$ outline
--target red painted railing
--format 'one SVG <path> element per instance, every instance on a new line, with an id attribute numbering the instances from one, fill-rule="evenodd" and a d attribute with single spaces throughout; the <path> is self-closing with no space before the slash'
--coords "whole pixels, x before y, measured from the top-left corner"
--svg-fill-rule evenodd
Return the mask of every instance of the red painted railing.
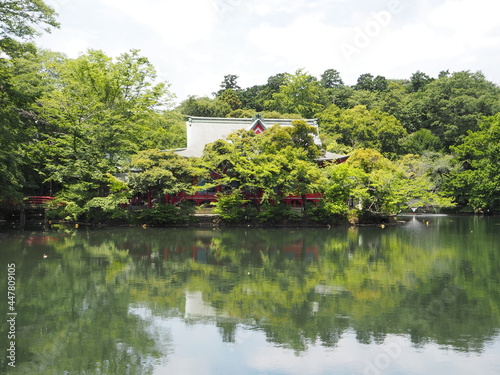
<path id="1" fill-rule="evenodd" d="M 55 199 L 54 197 L 46 196 L 28 196 L 30 197 L 26 197 L 23 201 L 24 204 L 31 205 L 43 205 Z"/>

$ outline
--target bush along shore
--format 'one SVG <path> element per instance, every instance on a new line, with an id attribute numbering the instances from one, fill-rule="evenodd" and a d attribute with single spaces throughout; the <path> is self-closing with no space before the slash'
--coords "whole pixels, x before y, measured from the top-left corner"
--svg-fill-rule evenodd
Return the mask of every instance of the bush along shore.
<path id="1" fill-rule="evenodd" d="M 361 211 L 354 209 L 348 211 L 346 215 L 334 214 L 325 210 L 324 205 L 308 205 L 305 210 L 284 205 L 264 205 L 260 207 L 248 206 L 218 208 L 207 207 L 200 209 L 188 204 L 184 204 L 177 207 L 172 205 L 159 205 L 152 208 L 127 208 L 121 207 L 112 212 L 102 213 L 87 218 L 79 217 L 76 221 L 68 217 L 59 217 L 57 210 L 46 210 L 46 218 L 38 216 L 34 219 L 28 220 L 22 223 L 12 210 L 3 210 L 0 214 L 0 226 L 5 228 L 25 229 L 23 228 L 41 229 L 103 227 L 140 226 L 144 228 L 151 227 L 295 227 L 325 227 L 363 225 L 388 225 L 400 223 L 394 215 Z"/>

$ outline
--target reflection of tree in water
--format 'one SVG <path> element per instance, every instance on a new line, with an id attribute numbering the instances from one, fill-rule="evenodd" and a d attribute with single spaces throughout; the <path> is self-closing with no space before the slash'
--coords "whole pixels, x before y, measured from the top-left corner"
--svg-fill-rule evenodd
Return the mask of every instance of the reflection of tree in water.
<path id="1" fill-rule="evenodd" d="M 499 254 L 487 258 L 474 256 L 460 246 L 460 241 L 443 241 L 449 245 L 430 249 L 428 242 L 436 240 L 436 219 L 429 224 L 418 222 L 419 231 L 426 235 L 415 236 L 410 228 L 355 228 L 351 229 L 298 231 L 237 230 L 184 232 L 182 242 L 175 237 L 165 238 L 160 247 L 168 247 L 167 255 L 154 260 L 140 262 L 144 270 L 149 268 L 151 262 L 158 263 L 154 271 L 168 277 L 159 281 L 158 288 L 163 288 L 166 301 L 162 304 L 182 311 L 185 298 L 184 290 L 196 290 L 202 293 L 202 299 L 219 313 L 237 320 L 254 321 L 255 328 L 264 331 L 269 341 L 301 352 L 313 343 L 333 347 L 345 333 L 354 330 L 360 343 L 382 343 L 388 334 L 408 335 L 415 345 L 425 345 L 428 341 L 466 351 L 479 351 L 499 327 L 499 299 L 494 299 L 495 294 L 483 294 L 495 284 L 487 270 L 499 269 Z M 222 323 L 217 323 L 224 340 L 231 342 L 234 334 L 234 319 L 227 327 Z M 196 255 L 198 251 L 203 251 L 203 258 Z M 176 243 L 182 243 L 182 248 L 176 247 Z"/>
<path id="2" fill-rule="evenodd" d="M 131 264 L 126 251 L 118 250 L 111 241 L 89 246 L 89 241 L 76 237 L 57 237 L 50 249 L 44 248 L 48 255 L 46 259 L 30 256 L 29 247 L 18 263 L 18 315 L 17 366 L 8 373 L 17 374 L 152 374 L 154 361 L 162 355 L 147 330 L 147 325 L 136 316 L 129 314 L 130 296 L 126 280 Z M 2 368 L 7 369 L 6 363 L 2 362 Z"/>
<path id="3" fill-rule="evenodd" d="M 235 343 L 236 339 L 237 323 L 229 321 L 220 321 L 220 320 L 215 323 L 221 336 L 223 342 L 230 343 Z"/>
<path id="4" fill-rule="evenodd" d="M 143 305 L 156 317 L 180 317 L 189 324 L 191 320 L 202 319 L 216 325 L 224 342 L 237 343 L 242 326 L 265 333 L 269 342 L 301 353 L 314 343 L 333 348 L 344 335 L 354 333 L 360 343 L 381 343 L 389 335 L 405 335 L 418 347 L 431 342 L 458 350 L 479 351 L 497 334 L 500 324 L 500 295 L 499 286 L 500 254 L 493 248 L 495 232 L 476 223 L 470 229 L 466 224 L 429 218 L 429 225 L 419 222 L 418 236 L 408 227 L 339 228 L 331 230 L 253 230 L 124 229 L 71 235 L 43 245 L 50 258 L 44 261 L 27 256 L 20 258 L 24 318 L 18 328 L 23 332 L 30 332 L 30 341 L 19 341 L 20 367 L 17 373 L 47 373 L 54 362 L 57 370 L 75 373 L 150 373 L 156 360 L 166 354 L 151 330 L 151 322 L 129 312 L 129 306 Z M 452 230 L 449 235 L 439 234 L 437 229 L 456 225 L 468 236 L 462 237 Z M 196 306 L 203 307 L 201 317 L 194 316 Z M 189 297 L 195 305 L 187 306 Z"/>

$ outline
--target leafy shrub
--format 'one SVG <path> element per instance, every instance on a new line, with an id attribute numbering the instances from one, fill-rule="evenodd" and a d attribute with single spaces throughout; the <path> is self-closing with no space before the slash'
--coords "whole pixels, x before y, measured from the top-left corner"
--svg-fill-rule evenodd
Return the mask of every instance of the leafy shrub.
<path id="1" fill-rule="evenodd" d="M 253 206 L 248 205 L 249 201 L 243 198 L 241 194 L 238 190 L 236 190 L 229 194 L 219 194 L 218 199 L 214 206 L 213 212 L 220 215 L 221 220 L 230 223 L 253 222 L 257 215 L 257 211 Z"/>
<path id="2" fill-rule="evenodd" d="M 179 207 L 172 205 L 159 205 L 157 207 L 145 210 L 139 215 L 138 220 L 141 224 L 158 225 L 177 225 L 186 223 L 192 220 L 192 216 L 191 216 L 194 211 L 194 207 L 187 205 L 182 205 Z"/>
<path id="3" fill-rule="evenodd" d="M 327 202 L 323 200 L 316 205 L 313 205 L 306 207 L 306 213 L 311 221 L 320 224 L 340 224 L 344 223 L 348 221 L 348 214 L 349 210 L 346 204 L 342 202 Z"/>
<path id="4" fill-rule="evenodd" d="M 279 203 L 275 205 L 267 204 L 263 204 L 257 218 L 258 222 L 265 223 L 273 224 L 284 223 L 297 222 L 302 219 L 302 215 L 292 210 L 291 207 L 283 203 Z"/>

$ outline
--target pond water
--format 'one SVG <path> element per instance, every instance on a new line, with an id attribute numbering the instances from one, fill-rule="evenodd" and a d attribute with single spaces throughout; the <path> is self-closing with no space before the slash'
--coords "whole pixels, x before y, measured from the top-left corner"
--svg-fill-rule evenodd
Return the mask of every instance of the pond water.
<path id="1" fill-rule="evenodd" d="M 0 372 L 11 374 L 155 374 L 301 374 L 497 374 L 500 367 L 500 217 L 408 216 L 400 218 L 407 223 L 396 226 L 317 229 L 188 229 L 162 228 L 72 229 L 44 232 L 0 232 L 1 320 L 0 340 L 3 354 L 0 359 Z M 15 283 L 15 300 L 7 298 L 9 272 Z"/>

